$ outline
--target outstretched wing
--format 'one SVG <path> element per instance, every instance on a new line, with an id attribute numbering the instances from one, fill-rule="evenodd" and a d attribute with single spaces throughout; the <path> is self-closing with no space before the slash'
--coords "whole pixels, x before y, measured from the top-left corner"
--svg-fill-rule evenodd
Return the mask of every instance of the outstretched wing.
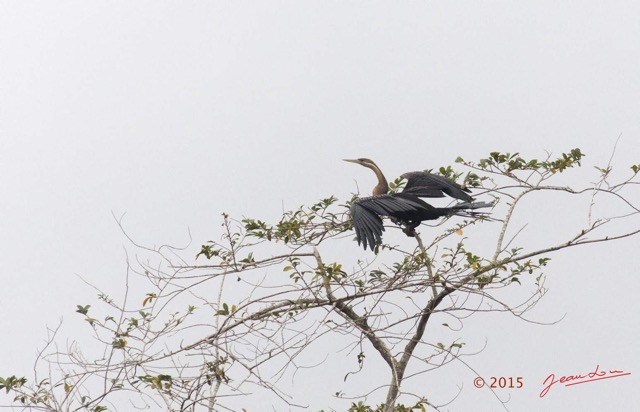
<path id="1" fill-rule="evenodd" d="M 469 194 L 470 190 L 463 188 L 458 184 L 446 177 L 426 172 L 408 172 L 400 176 L 408 181 L 402 193 L 405 193 L 420 197 L 444 197 L 444 194 L 454 198 L 462 200 L 466 202 L 472 202 L 473 198 Z"/>
<path id="2" fill-rule="evenodd" d="M 413 200 L 405 197 L 398 197 L 390 195 L 378 195 L 359 199 L 352 204 L 350 210 L 352 220 L 352 224 L 356 233 L 358 244 L 362 243 L 365 250 L 367 249 L 367 244 L 372 251 L 375 245 L 380 242 L 382 233 L 384 230 L 383 222 L 380 216 L 392 216 L 405 213 L 417 212 L 424 209 L 423 203 L 418 199 Z"/>

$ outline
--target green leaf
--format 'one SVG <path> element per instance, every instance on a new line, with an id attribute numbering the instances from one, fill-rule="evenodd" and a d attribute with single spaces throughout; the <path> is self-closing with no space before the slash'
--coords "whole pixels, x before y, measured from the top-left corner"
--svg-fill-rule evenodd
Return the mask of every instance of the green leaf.
<path id="1" fill-rule="evenodd" d="M 88 311 L 91 306 L 92 305 L 80 306 L 82 305 L 77 305 L 77 309 L 76 312 L 85 315 L 87 315 Z"/>

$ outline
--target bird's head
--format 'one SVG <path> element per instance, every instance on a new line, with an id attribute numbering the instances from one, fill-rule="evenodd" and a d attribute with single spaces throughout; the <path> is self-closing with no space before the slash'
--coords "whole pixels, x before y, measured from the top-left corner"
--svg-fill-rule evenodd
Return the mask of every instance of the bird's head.
<path id="1" fill-rule="evenodd" d="M 379 167 L 370 159 L 366 158 L 359 158 L 357 159 L 342 159 L 348 162 L 355 163 L 368 168 L 372 170 L 376 175 L 378 179 L 378 185 L 374 187 L 373 191 L 373 195 L 380 195 L 388 193 L 388 185 L 387 181 Z"/>
<path id="2" fill-rule="evenodd" d="M 370 159 L 366 158 L 360 158 L 356 159 L 343 159 L 344 161 L 358 164 L 372 169 L 377 168 L 378 168 L 376 164 Z"/>

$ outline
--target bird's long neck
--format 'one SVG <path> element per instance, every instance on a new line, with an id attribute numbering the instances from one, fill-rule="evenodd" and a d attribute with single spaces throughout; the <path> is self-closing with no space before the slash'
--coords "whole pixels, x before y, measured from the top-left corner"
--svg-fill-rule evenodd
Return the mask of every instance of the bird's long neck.
<path id="1" fill-rule="evenodd" d="M 378 179 L 378 184 L 374 187 L 373 191 L 373 195 L 380 195 L 388 193 L 389 187 L 386 179 L 382 172 L 375 164 L 368 165 L 368 167 L 372 169 L 376 175 Z"/>

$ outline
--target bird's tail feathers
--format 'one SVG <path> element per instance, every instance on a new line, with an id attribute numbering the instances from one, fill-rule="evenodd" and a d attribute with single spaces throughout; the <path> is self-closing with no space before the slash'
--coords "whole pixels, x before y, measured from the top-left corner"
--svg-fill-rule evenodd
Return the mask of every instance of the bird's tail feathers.
<path id="1" fill-rule="evenodd" d="M 463 202 L 452 206 L 448 209 L 455 215 L 465 217 L 475 217 L 486 216 L 490 214 L 489 212 L 481 211 L 472 211 L 476 209 L 487 208 L 493 207 L 495 205 L 493 203 L 483 202 Z"/>
<path id="2" fill-rule="evenodd" d="M 457 204 L 450 207 L 451 210 L 471 210 L 483 208 L 493 207 L 494 205 L 493 203 L 485 202 L 463 202 Z"/>

